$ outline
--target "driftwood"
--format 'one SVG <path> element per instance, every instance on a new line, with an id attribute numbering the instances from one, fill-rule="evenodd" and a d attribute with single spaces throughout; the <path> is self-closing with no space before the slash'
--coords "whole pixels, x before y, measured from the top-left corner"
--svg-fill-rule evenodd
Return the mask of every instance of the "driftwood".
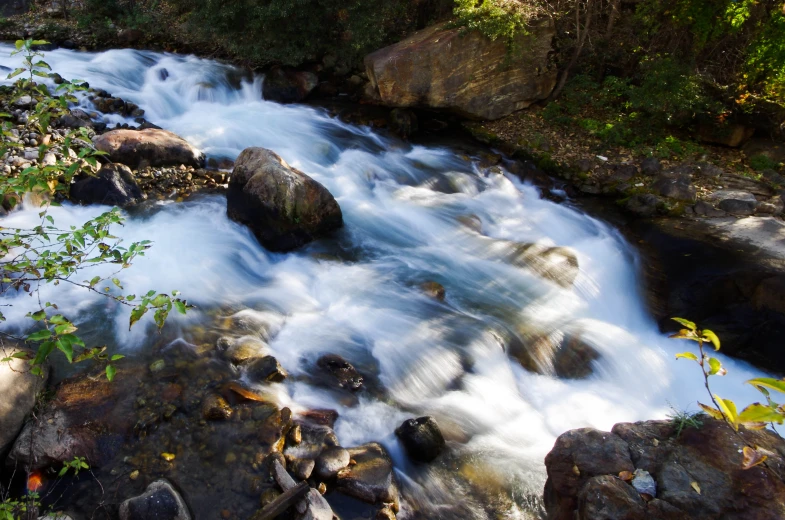
<path id="1" fill-rule="evenodd" d="M 261 510 L 256 512 L 251 518 L 251 520 L 272 520 L 302 499 L 306 494 L 310 488 L 307 482 L 303 481 L 285 491 Z"/>

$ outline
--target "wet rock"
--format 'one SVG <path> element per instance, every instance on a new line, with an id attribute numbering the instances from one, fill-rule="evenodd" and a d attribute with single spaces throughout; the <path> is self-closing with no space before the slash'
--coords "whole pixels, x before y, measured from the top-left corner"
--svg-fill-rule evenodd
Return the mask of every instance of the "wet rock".
<path id="1" fill-rule="evenodd" d="M 476 31 L 466 32 L 458 28 L 447 28 L 443 24 L 429 27 L 412 35 L 400 42 L 372 53 L 365 57 L 366 71 L 371 84 L 376 88 L 384 105 L 399 107 L 421 106 L 450 109 L 463 115 L 485 119 L 497 119 L 547 97 L 556 84 L 556 69 L 548 65 L 548 56 L 552 51 L 551 45 L 555 30 L 552 22 L 544 21 L 529 28 L 528 35 L 520 37 L 519 46 L 527 50 L 511 58 L 506 43 L 501 40 L 491 41 Z"/>
<path id="2" fill-rule="evenodd" d="M 333 520 L 333 513 L 331 508 L 325 498 L 315 489 L 309 489 L 305 496 L 296 506 L 297 511 L 301 516 L 301 520 Z M 276 481 L 283 491 L 288 491 L 294 488 L 297 484 L 288 474 L 285 470 L 283 465 L 278 462 L 274 462 L 273 470 Z"/>
<path id="3" fill-rule="evenodd" d="M 233 409 L 224 398 L 216 394 L 210 394 L 203 399 L 201 407 L 203 419 L 213 421 L 221 421 L 229 419 L 233 414 Z"/>
<path id="4" fill-rule="evenodd" d="M 258 239 L 266 248 L 276 251 L 287 251 L 329 234 L 343 225 L 341 210 L 334 198 L 325 187 L 298 170 L 291 167 L 274 152 L 261 148 L 248 148 L 241 153 L 237 160 L 231 177 L 227 199 L 229 217 L 250 227 Z"/>
<path id="5" fill-rule="evenodd" d="M 301 414 L 305 420 L 314 424 L 325 426 L 331 428 L 333 427 L 339 416 L 338 412 L 334 410 L 322 409 L 317 409 L 313 410 L 309 410 Z"/>
<path id="6" fill-rule="evenodd" d="M 102 167 L 95 176 L 83 175 L 77 178 L 75 182 L 70 186 L 70 197 L 73 201 L 85 204 L 101 204 L 125 207 L 141 202 L 146 197 L 139 187 L 131 170 L 122 164 L 112 164 Z"/>
<path id="7" fill-rule="evenodd" d="M 629 197 L 624 207 L 630 213 L 638 217 L 645 218 L 650 218 L 655 216 L 661 203 L 661 199 L 653 194 L 645 193 L 647 194 L 639 194 Z"/>
<path id="8" fill-rule="evenodd" d="M 315 462 L 314 474 L 319 478 L 325 480 L 332 478 L 341 470 L 350 465 L 350 453 L 344 448 L 336 446 L 326 448 L 320 453 Z"/>
<path id="9" fill-rule="evenodd" d="M 246 336 L 237 339 L 227 348 L 224 354 L 227 359 L 236 365 L 241 365 L 249 362 L 255 359 L 263 357 L 269 352 L 269 348 L 267 344 L 256 338 Z"/>
<path id="10" fill-rule="evenodd" d="M 577 334 L 571 334 L 565 336 L 560 347 L 555 353 L 553 359 L 554 371 L 557 376 L 564 379 L 583 379 L 588 377 L 593 373 L 592 362 L 600 358 L 600 355 L 595 348 L 588 344 Z"/>
<path id="11" fill-rule="evenodd" d="M 609 180 L 616 182 L 624 182 L 630 180 L 638 174 L 638 170 L 636 166 L 632 164 L 622 164 L 615 167 L 611 176 Z"/>
<path id="12" fill-rule="evenodd" d="M 291 465 L 291 469 L 293 474 L 298 478 L 302 480 L 307 480 L 311 475 L 315 467 L 315 461 L 312 459 L 296 459 Z"/>
<path id="13" fill-rule="evenodd" d="M 388 117 L 389 121 L 389 128 L 395 133 L 405 139 L 418 131 L 418 122 L 416 114 L 411 110 L 400 108 L 396 108 L 391 111 Z"/>
<path id="14" fill-rule="evenodd" d="M 696 188 L 692 185 L 688 177 L 684 175 L 661 177 L 652 185 L 652 189 L 660 195 L 680 201 L 695 201 L 697 193 Z"/>
<path id="15" fill-rule="evenodd" d="M 438 301 L 443 302 L 445 299 L 446 294 L 445 289 L 440 283 L 431 281 L 432 282 L 426 282 L 421 285 L 421 288 L 426 295 Z"/>
<path id="16" fill-rule="evenodd" d="M 340 356 L 331 354 L 320 357 L 317 361 L 317 365 L 332 381 L 336 382 L 339 387 L 351 391 L 357 391 L 361 389 L 363 385 L 363 377 L 357 371 L 353 365 Z"/>
<path id="17" fill-rule="evenodd" d="M 45 387 L 49 371 L 48 365 L 44 366 L 43 377 L 34 375 L 29 372 L 30 367 L 25 359 L 11 358 L 15 355 L 34 357 L 34 353 L 28 350 L 15 347 L 6 342 L 4 346 L 0 348 L 0 359 L 9 358 L 13 359 L 5 362 L 0 362 L 0 393 L 3 397 L 0 401 L 0 457 L 6 453 L 24 425 L 25 420 L 33 409 L 38 393 Z"/>
<path id="18" fill-rule="evenodd" d="M 385 506 L 384 508 L 380 509 L 375 517 L 375 520 L 396 520 L 396 516 L 394 512 L 389 507 Z"/>
<path id="19" fill-rule="evenodd" d="M 265 356 L 254 360 L 247 364 L 247 373 L 251 381 L 272 383 L 281 382 L 287 378 L 287 373 L 274 356 Z"/>
<path id="20" fill-rule="evenodd" d="M 419 462 L 430 462 L 436 458 L 441 453 L 445 446 L 445 441 L 440 430 L 438 425 L 433 417 L 428 416 L 415 419 L 410 419 L 403 422 L 395 431 L 396 436 L 400 439 L 410 458 Z"/>
<path id="21" fill-rule="evenodd" d="M 336 489 L 345 494 L 371 504 L 392 504 L 393 510 L 397 511 L 399 506 L 399 493 L 393 470 L 393 464 L 386 450 L 379 443 L 372 443 L 350 449 L 349 454 L 356 464 L 338 471 Z"/>
<path id="22" fill-rule="evenodd" d="M 741 438 L 723 422 L 704 417 L 702 427 L 684 429 L 678 437 L 670 421 L 653 421 L 617 424 L 610 433 L 587 429 L 570 431 L 560 436 L 546 460 L 549 481 L 546 485 L 545 504 L 549 520 L 593 519 L 721 519 L 728 518 L 767 519 L 780 518 L 785 512 L 785 484 L 780 478 L 771 478 L 771 473 L 780 474 L 785 465 L 782 455 L 785 441 L 773 432 L 766 430 L 741 430 Z M 748 470 L 741 470 L 741 449 L 745 441 L 768 452 L 767 468 L 758 466 Z M 632 482 L 628 484 L 617 477 L 621 471 L 634 472 Z"/>
<path id="23" fill-rule="evenodd" d="M 526 267 L 565 288 L 571 287 L 579 273 L 579 268 L 577 256 L 572 250 L 564 247 L 555 247 L 533 243 L 531 244 L 516 244 L 512 246 L 513 251 L 510 257 L 511 262 L 522 267 Z"/>
<path id="24" fill-rule="evenodd" d="M 136 169 L 146 166 L 168 166 L 185 165 L 199 168 L 204 166 L 205 160 L 205 155 L 180 137 L 173 133 L 165 130 L 148 128 L 143 130 L 132 130 L 128 129 L 114 130 L 95 137 L 93 141 L 96 149 L 107 153 L 110 160 L 124 164 Z"/>
<path id="25" fill-rule="evenodd" d="M 656 176 L 661 172 L 662 168 L 660 161 L 655 157 L 646 157 L 641 163 L 640 167 L 641 173 L 647 176 Z"/>
<path id="26" fill-rule="evenodd" d="M 67 413 L 62 410 L 51 408 L 38 416 L 37 420 L 26 423 L 9 454 L 7 464 L 16 463 L 31 470 L 36 470 L 52 467 L 61 468 L 63 462 L 70 461 L 77 457 L 86 457 L 93 466 L 98 466 L 101 459 L 98 444 L 99 432 L 90 424 L 83 425 L 73 424 Z"/>
<path id="27" fill-rule="evenodd" d="M 120 505 L 119 512 L 119 520 L 190 520 L 191 516 L 184 500 L 168 481 L 161 479 L 150 484 L 142 495 L 127 500 Z"/>
<path id="28" fill-rule="evenodd" d="M 304 100 L 318 84 L 318 77 L 311 72 L 299 71 L 290 68 L 275 66 L 265 74 L 262 90 L 264 99 L 281 103 L 296 103 Z"/>

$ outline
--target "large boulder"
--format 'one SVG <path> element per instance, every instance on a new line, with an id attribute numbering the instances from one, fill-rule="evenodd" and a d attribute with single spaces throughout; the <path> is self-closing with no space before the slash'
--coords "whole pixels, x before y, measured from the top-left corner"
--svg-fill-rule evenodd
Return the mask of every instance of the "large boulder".
<path id="1" fill-rule="evenodd" d="M 289 166 L 283 159 L 270 150 L 255 147 L 244 150 L 236 160 L 227 195 L 228 214 L 231 219 L 247 225 L 266 248 L 275 251 L 288 251 L 329 233 L 343 226 L 341 209 L 331 194 L 325 187 L 302 172 Z"/>
<path id="2" fill-rule="evenodd" d="M 12 357 L 16 354 L 23 354 L 32 355 L 32 353 L 15 347 L 7 346 L 0 348 L 0 359 L 12 358 L 8 361 L 0 362 L 0 393 L 3 397 L 0 401 L 0 457 L 8 450 L 22 428 L 26 418 L 32 410 L 35 404 L 37 394 L 45 387 L 48 373 L 48 366 L 44 370 L 44 377 L 34 375 L 30 373 L 30 367 L 26 360 Z"/>
<path id="3" fill-rule="evenodd" d="M 136 168 L 147 166 L 168 166 L 185 165 L 197 167 L 203 167 L 205 163 L 205 158 L 204 154 L 174 133 L 160 129 L 148 128 L 142 130 L 120 129 L 107 132 L 94 138 L 93 142 L 97 150 L 107 153 L 110 160 Z"/>
<path id="4" fill-rule="evenodd" d="M 429 27 L 412 35 L 403 41 L 379 50 L 366 56 L 365 65 L 368 76 L 384 104 L 397 107 L 421 107 L 450 109 L 462 115 L 484 119 L 497 119 L 547 97 L 555 87 L 557 72 L 549 63 L 548 56 L 552 49 L 551 44 L 555 31 L 552 21 L 543 21 L 530 28 L 530 34 L 518 36 L 512 54 L 502 38 L 492 41 L 475 31 L 467 32 L 459 28 L 449 28 L 443 24 Z"/>
<path id="5" fill-rule="evenodd" d="M 616 424 L 610 433 L 587 428 L 567 432 L 558 438 L 554 447 L 545 460 L 548 477 L 544 495 L 547 518 L 551 520 L 579 520 L 624 519 L 630 520 L 699 518 L 704 519 L 773 519 L 785 516 L 785 484 L 779 476 L 785 467 L 785 441 L 773 432 L 767 430 L 734 432 L 726 423 L 703 416 L 700 428 L 687 427 L 679 433 L 672 421 L 654 421 Z M 769 453 L 766 465 L 742 470 L 742 449 L 745 441 Z M 649 486 L 642 486 L 641 480 Z"/>
<path id="6" fill-rule="evenodd" d="M 395 431 L 396 436 L 400 439 L 410 458 L 419 462 L 430 462 L 436 458 L 441 453 L 445 446 L 445 440 L 437 423 L 433 417 L 426 416 L 415 419 L 409 419 L 403 422 Z"/>
<path id="7" fill-rule="evenodd" d="M 103 204 L 124 207 L 132 205 L 145 199 L 146 197 L 139 187 L 133 173 L 128 167 L 121 164 L 111 164 L 105 166 L 94 175 L 84 175 L 77 179 L 70 187 L 70 197 L 73 201 L 85 204 Z"/>

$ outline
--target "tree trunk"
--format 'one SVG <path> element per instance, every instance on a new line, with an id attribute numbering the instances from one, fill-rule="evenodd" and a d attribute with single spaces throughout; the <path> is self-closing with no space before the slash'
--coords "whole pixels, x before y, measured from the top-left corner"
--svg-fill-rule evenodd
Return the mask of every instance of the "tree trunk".
<path id="1" fill-rule="evenodd" d="M 590 29 L 592 17 L 592 0 L 585 0 L 585 19 L 582 31 L 580 25 L 580 2 L 576 4 L 576 28 L 577 40 L 575 49 L 572 58 L 564 70 L 556 87 L 551 97 L 552 99 L 556 99 L 560 94 L 564 87 L 571 71 L 577 62 L 584 47 Z"/>

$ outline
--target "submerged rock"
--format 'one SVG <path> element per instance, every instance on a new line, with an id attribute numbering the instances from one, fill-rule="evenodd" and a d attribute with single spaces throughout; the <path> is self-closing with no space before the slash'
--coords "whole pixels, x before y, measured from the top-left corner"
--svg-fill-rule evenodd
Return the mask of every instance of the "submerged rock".
<path id="1" fill-rule="evenodd" d="M 400 439 L 410 458 L 416 461 L 423 462 L 430 462 L 436 458 L 441 453 L 445 446 L 445 440 L 438 425 L 433 417 L 428 416 L 415 419 L 410 419 L 403 422 L 395 431 L 396 436 Z"/>
<path id="2" fill-rule="evenodd" d="M 202 415 L 204 419 L 212 421 L 220 421 L 229 419 L 233 414 L 233 409 L 224 398 L 216 394 L 210 394 L 204 398 L 201 405 Z"/>
<path id="3" fill-rule="evenodd" d="M 365 59 L 366 71 L 372 85 L 378 92 L 384 105 L 399 107 L 422 107 L 450 109 L 460 114 L 483 119 L 497 119 L 547 97 L 556 84 L 556 69 L 549 65 L 548 55 L 552 52 L 551 43 L 555 32 L 553 23 L 545 20 L 529 28 L 527 35 L 519 36 L 517 43 L 522 52 L 511 55 L 503 38 L 492 41 L 476 31 L 465 31 L 460 28 L 447 28 L 444 24 L 428 27 L 395 44 L 369 54 Z"/>
<path id="4" fill-rule="evenodd" d="M 311 93 L 318 83 L 318 77 L 314 73 L 277 66 L 265 73 L 262 91 L 264 99 L 281 103 L 294 103 L 302 101 Z"/>
<path id="5" fill-rule="evenodd" d="M 132 171 L 122 164 L 111 164 L 102 167 L 95 176 L 84 175 L 77 179 L 70 187 L 70 198 L 74 201 L 85 204 L 101 204 L 125 207 L 143 201 L 146 197 L 139 187 Z"/>
<path id="6" fill-rule="evenodd" d="M 97 150 L 107 153 L 110 160 L 124 164 L 136 169 L 146 166 L 168 166 L 185 165 L 199 168 L 205 165 L 205 155 L 180 137 L 173 133 L 165 130 L 149 128 L 142 130 L 135 130 L 127 129 L 113 130 L 95 137 L 93 142 Z"/>
<path id="7" fill-rule="evenodd" d="M 255 359 L 247 364 L 247 374 L 254 382 L 265 382 L 269 383 L 276 382 L 281 382 L 287 378 L 287 373 L 274 356 L 263 356 L 265 357 Z"/>
<path id="8" fill-rule="evenodd" d="M 317 360 L 317 366 L 334 382 L 341 388 L 352 391 L 357 391 L 361 389 L 363 385 L 363 378 L 353 365 L 340 356 L 332 354 L 328 354 L 323 356 Z"/>
<path id="9" fill-rule="evenodd" d="M 184 500 L 168 481 L 161 479 L 150 484 L 142 495 L 127 500 L 120 505 L 119 513 L 120 520 L 190 520 L 191 516 Z"/>
<path id="10" fill-rule="evenodd" d="M 329 234 L 343 225 L 341 210 L 334 198 L 326 188 L 302 172 L 291 167 L 274 152 L 261 148 L 248 148 L 241 153 L 237 160 L 231 178 L 227 198 L 229 218 L 249 226 L 264 247 L 274 251 L 287 251 Z"/>
<path id="11" fill-rule="evenodd" d="M 49 371 L 48 366 L 44 366 L 43 377 L 30 374 L 28 360 L 14 358 L 5 362 L 0 362 L 0 393 L 3 397 L 0 401 L 0 457 L 8 450 L 23 426 L 26 418 L 35 406 L 37 394 L 45 387 Z M 8 345 L 0 348 L 0 359 L 10 358 L 16 354 L 21 355 L 33 356 L 32 352 Z"/>
<path id="12" fill-rule="evenodd" d="M 349 452 L 344 448 L 337 446 L 325 448 L 319 455 L 316 460 L 314 471 L 317 477 L 325 480 L 333 477 L 341 470 L 349 466 L 351 458 Z"/>

